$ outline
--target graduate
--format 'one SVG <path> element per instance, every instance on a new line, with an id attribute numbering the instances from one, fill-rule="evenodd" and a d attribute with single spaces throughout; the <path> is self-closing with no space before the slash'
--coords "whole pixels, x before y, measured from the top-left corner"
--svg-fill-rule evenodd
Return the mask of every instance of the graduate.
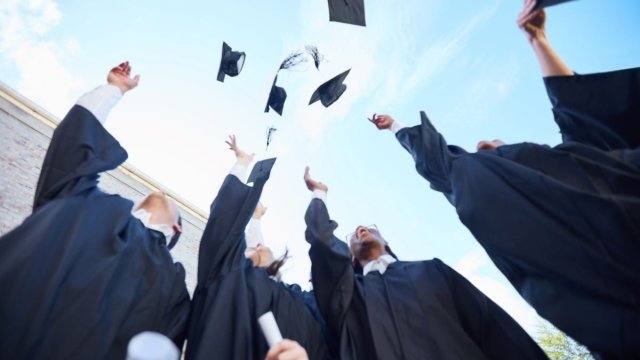
<path id="1" fill-rule="evenodd" d="M 415 158 L 417 172 L 430 182 L 432 189 L 442 192 L 456 209 L 460 219 L 484 248 L 493 261 L 521 295 L 541 315 L 567 334 L 604 358 L 627 358 L 640 353 L 640 215 L 640 149 L 606 151 L 576 142 L 567 142 L 554 147 L 529 143 L 507 145 L 497 140 L 484 142 L 477 153 L 469 153 L 460 147 L 448 145 L 422 111 L 420 125 L 408 129 L 388 115 L 378 115 L 372 120 L 379 129 L 391 129 L 402 146 Z"/>
<path id="2" fill-rule="evenodd" d="M 110 70 L 107 83 L 82 96 L 55 130 L 45 157 L 36 190 L 32 214 L 20 225 L 0 239 L 0 289 L 0 359 L 124 359 L 128 342 L 135 335 L 144 331 L 153 331 L 166 335 L 180 348 L 184 341 L 190 306 L 190 301 L 185 282 L 185 271 L 181 264 L 174 263 L 168 247 L 175 244 L 181 231 L 180 216 L 176 204 L 161 192 L 150 193 L 139 205 L 118 195 L 104 193 L 98 187 L 99 173 L 116 168 L 127 159 L 127 153 L 103 126 L 110 110 L 124 94 L 138 85 L 139 77 L 130 77 L 131 66 L 126 62 Z"/>
<path id="3" fill-rule="evenodd" d="M 267 271 L 273 261 L 262 261 L 260 256 L 252 256 L 253 251 L 246 251 L 245 228 L 256 209 L 262 190 L 268 178 L 274 159 L 263 160 L 256 164 L 248 181 L 253 183 L 252 187 L 241 181 L 253 157 L 240 149 L 233 135 L 227 143 L 235 153 L 237 161 L 230 173 L 225 179 L 211 206 L 209 218 L 200 244 L 198 268 L 198 282 L 193 299 L 186 354 L 186 359 L 264 359 L 269 347 L 258 324 L 258 318 L 269 311 L 273 313 L 284 338 L 295 341 L 305 349 L 310 359 L 325 359 L 328 355 L 322 325 L 314 315 L 308 303 L 309 297 L 296 285 L 287 285 L 274 278 L 278 269 Z"/>
<path id="4" fill-rule="evenodd" d="M 564 62 L 552 47 L 545 30 L 546 14 L 544 9 L 533 10 L 541 3 L 537 0 L 525 0 L 525 4 L 517 20 L 518 25 L 525 35 L 539 63 L 549 97 L 553 106 L 554 117 L 565 142 L 572 141 L 595 146 L 603 150 L 632 149 L 640 146 L 640 68 L 634 68 L 602 73 L 580 75 L 573 72 Z"/>
<path id="5" fill-rule="evenodd" d="M 350 247 L 333 235 L 338 224 L 330 218 L 327 208 L 327 185 L 312 179 L 307 168 L 305 172 L 305 183 L 314 195 L 305 215 L 307 227 L 305 235 L 311 246 L 309 253 L 312 261 L 312 279 L 317 302 L 330 330 L 340 339 L 338 350 L 342 359 L 546 359 L 544 352 L 508 314 L 454 270 L 438 259 L 419 261 L 399 261 L 377 229 L 372 226 L 358 226 L 350 238 Z"/>

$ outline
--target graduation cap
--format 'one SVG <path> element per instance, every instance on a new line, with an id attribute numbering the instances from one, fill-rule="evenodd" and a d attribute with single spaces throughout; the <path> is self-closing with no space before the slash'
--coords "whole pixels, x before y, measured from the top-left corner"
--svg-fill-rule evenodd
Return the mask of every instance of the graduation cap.
<path id="1" fill-rule="evenodd" d="M 225 42 L 223 42 L 222 49 L 222 53 L 221 60 L 218 73 L 217 80 L 224 83 L 225 74 L 233 77 L 237 76 L 241 71 L 243 67 L 246 55 L 242 52 L 232 51 L 231 47 Z"/>
<path id="2" fill-rule="evenodd" d="M 366 26 L 365 19 L 364 0 L 328 0 L 330 21 L 339 22 L 355 25 Z"/>
<path id="3" fill-rule="evenodd" d="M 271 158 L 265 159 L 260 161 L 255 164 L 249 176 L 247 183 L 255 183 L 257 180 L 262 179 L 266 180 L 270 177 L 270 172 L 277 158 Z"/>
<path id="4" fill-rule="evenodd" d="M 572 0 L 539 0 L 537 4 L 535 6 L 533 10 L 535 10 L 547 7 L 564 3 L 570 1 L 574 1 Z"/>
<path id="5" fill-rule="evenodd" d="M 343 84 L 343 82 L 350 71 L 350 68 L 344 72 L 338 75 L 319 86 L 316 90 L 312 95 L 309 104 L 310 105 L 319 100 L 326 107 L 328 107 L 341 97 L 340 96 L 344 93 L 346 89 L 346 85 Z"/>
<path id="6" fill-rule="evenodd" d="M 282 116 L 283 109 L 285 101 L 287 97 L 287 94 L 284 88 L 277 86 L 276 84 L 277 78 L 277 74 L 273 82 L 269 95 L 267 104 L 266 104 L 264 112 L 269 112 L 269 108 L 271 108 L 275 111 Z"/>

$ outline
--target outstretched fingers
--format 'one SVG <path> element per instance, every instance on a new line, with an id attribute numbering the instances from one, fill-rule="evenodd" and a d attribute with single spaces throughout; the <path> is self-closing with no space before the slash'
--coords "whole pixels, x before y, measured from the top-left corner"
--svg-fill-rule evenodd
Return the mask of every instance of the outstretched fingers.
<path id="1" fill-rule="evenodd" d="M 236 151 L 237 149 L 236 135 L 229 135 L 229 140 L 226 140 L 225 142 L 229 147 L 231 150 Z"/>

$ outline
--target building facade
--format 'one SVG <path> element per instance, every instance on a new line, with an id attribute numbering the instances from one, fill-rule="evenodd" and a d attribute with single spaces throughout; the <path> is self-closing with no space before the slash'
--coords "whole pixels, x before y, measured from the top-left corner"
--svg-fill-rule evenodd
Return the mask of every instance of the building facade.
<path id="1" fill-rule="evenodd" d="M 60 120 L 0 82 L 0 235 L 5 234 L 18 225 L 31 214 L 34 194 L 43 160 L 54 129 Z M 183 233 L 178 244 L 171 252 L 175 260 L 181 262 L 186 269 L 187 283 L 190 293 L 195 287 L 197 276 L 197 265 L 199 242 L 206 223 L 206 214 L 127 163 L 115 169 L 101 174 L 100 187 L 105 192 L 117 194 L 136 202 L 152 191 L 162 190 L 179 205 L 183 221 Z"/>

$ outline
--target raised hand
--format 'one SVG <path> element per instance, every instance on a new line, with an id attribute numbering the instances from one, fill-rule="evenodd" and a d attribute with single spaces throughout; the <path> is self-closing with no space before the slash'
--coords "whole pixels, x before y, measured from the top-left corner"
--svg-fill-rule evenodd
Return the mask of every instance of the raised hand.
<path id="1" fill-rule="evenodd" d="M 540 9 L 532 11 L 539 0 L 525 0 L 523 9 L 519 14 L 517 20 L 518 27 L 525 33 L 529 42 L 544 39 L 546 38 L 545 26 L 546 16 L 544 9 Z"/>
<path id="2" fill-rule="evenodd" d="M 225 141 L 226 144 L 229 145 L 230 149 L 234 151 L 237 161 L 247 164 L 248 164 L 252 161 L 255 154 L 248 154 L 239 148 L 237 144 L 236 137 L 235 135 L 230 135 L 228 141 Z"/>
<path id="3" fill-rule="evenodd" d="M 321 182 L 313 180 L 310 175 L 310 168 L 307 166 L 305 169 L 304 178 L 307 188 L 311 191 L 317 190 L 321 190 L 326 192 L 328 191 L 328 187 L 324 184 Z"/>
<path id="4" fill-rule="evenodd" d="M 279 343 L 272 347 L 266 355 L 265 360 L 307 360 L 308 356 L 304 348 L 296 342 L 288 339 L 284 339 Z"/>
<path id="5" fill-rule="evenodd" d="M 374 114 L 372 118 L 368 118 L 368 120 L 374 124 L 379 130 L 388 129 L 390 128 L 394 121 L 394 120 L 391 116 L 387 115 L 378 115 Z"/>
<path id="6" fill-rule="evenodd" d="M 131 67 L 127 61 L 111 69 L 108 75 L 107 80 L 108 84 L 116 86 L 120 89 L 123 94 L 130 90 L 134 88 L 138 85 L 140 79 L 140 75 L 137 75 L 133 78 L 130 77 Z"/>

